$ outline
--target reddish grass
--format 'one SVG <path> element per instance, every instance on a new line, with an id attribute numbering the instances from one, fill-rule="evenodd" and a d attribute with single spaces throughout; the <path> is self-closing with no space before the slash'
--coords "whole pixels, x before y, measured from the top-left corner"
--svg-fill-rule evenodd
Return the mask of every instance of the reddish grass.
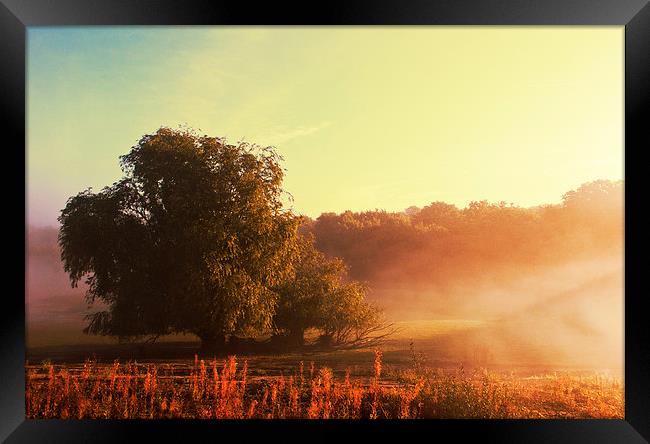
<path id="1" fill-rule="evenodd" d="M 352 379 L 348 369 L 342 381 L 336 380 L 331 369 L 324 367 L 316 369 L 312 361 L 306 376 L 303 361 L 292 374 L 251 382 L 248 378 L 248 364 L 245 360 L 239 370 L 237 358 L 232 356 L 221 362 L 214 360 L 207 362 L 196 357 L 187 375 L 174 375 L 174 366 L 162 364 L 115 363 L 109 367 L 88 360 L 81 369 L 48 364 L 27 368 L 26 413 L 28 418 L 197 418 L 213 419 L 278 418 L 344 419 L 385 418 L 623 418 L 623 388 L 619 381 L 594 374 L 590 376 L 546 375 L 532 380 L 487 372 L 465 375 L 463 371 L 428 370 L 404 372 L 396 383 L 389 385 L 381 380 L 382 368 L 381 352 L 376 351 L 374 363 L 374 374 L 368 379 Z"/>

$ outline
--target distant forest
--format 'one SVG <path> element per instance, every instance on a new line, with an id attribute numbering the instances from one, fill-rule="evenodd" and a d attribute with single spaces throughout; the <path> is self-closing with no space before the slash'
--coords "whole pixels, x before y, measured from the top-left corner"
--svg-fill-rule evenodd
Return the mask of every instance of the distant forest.
<path id="1" fill-rule="evenodd" d="M 308 220 L 302 227 L 302 231 L 314 233 L 317 248 L 328 255 L 342 258 L 349 267 L 351 278 L 368 282 L 376 288 L 423 285 L 443 289 L 460 281 L 468 283 L 512 277 L 513 272 L 523 275 L 540 267 L 601 256 L 622 256 L 624 220 L 623 204 L 623 181 L 596 180 L 565 193 L 561 203 L 524 208 L 503 202 L 474 201 L 464 208 L 442 202 L 434 202 L 423 208 L 411 207 L 402 212 L 370 211 L 364 212 L 324 213 L 315 220 Z"/>

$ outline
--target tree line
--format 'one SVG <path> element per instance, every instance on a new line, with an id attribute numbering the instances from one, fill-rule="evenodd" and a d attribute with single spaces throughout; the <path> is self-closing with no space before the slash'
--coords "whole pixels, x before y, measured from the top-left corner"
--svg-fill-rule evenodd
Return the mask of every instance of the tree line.
<path id="1" fill-rule="evenodd" d="M 373 283 L 374 287 L 406 282 L 412 285 L 419 283 L 433 283 L 442 287 L 457 282 L 491 278 L 500 273 L 524 273 L 526 269 L 603 255 L 622 254 L 624 226 L 624 194 L 622 181 L 598 180 L 584 184 L 564 194 L 560 203 L 525 208 L 503 202 L 473 201 L 463 208 L 443 202 L 434 202 L 422 208 L 411 207 L 402 212 L 371 211 L 361 212 L 325 213 L 314 220 L 307 220 L 300 230 L 314 236 L 317 248 L 329 256 L 341 257 L 349 266 L 351 278 Z"/>

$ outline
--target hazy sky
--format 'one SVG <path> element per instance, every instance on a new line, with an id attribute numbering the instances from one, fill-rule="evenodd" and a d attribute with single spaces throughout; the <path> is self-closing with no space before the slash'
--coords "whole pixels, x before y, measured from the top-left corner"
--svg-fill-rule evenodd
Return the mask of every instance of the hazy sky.
<path id="1" fill-rule="evenodd" d="M 623 83 L 624 27 L 354 27 L 282 28 L 218 27 L 66 27 L 28 29 L 28 124 L 27 166 L 28 222 L 37 225 L 54 224 L 68 197 L 90 186 L 97 190 L 121 177 L 117 156 L 127 153 L 140 137 L 162 126 L 188 125 L 210 135 L 276 146 L 285 159 L 285 187 L 294 197 L 294 210 L 314 217 L 325 211 L 362 210 L 380 208 L 393 211 L 441 200 L 463 207 L 471 200 L 507 201 L 526 206 L 559 201 L 563 193 L 589 180 L 623 178 Z"/>

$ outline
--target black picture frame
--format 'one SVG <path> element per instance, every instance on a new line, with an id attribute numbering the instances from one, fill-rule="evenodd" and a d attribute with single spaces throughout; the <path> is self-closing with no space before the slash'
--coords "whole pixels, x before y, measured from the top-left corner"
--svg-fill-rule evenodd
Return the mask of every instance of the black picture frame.
<path id="1" fill-rule="evenodd" d="M 490 442 L 642 443 L 650 439 L 650 343 L 643 305 L 644 294 L 635 288 L 643 262 L 636 259 L 644 245 L 644 236 L 638 228 L 644 218 L 635 216 L 635 193 L 640 189 L 639 156 L 648 145 L 650 131 L 642 116 L 649 115 L 650 55 L 650 7 L 647 0 L 469 0 L 439 1 L 415 0 L 400 2 L 394 0 L 336 1 L 294 4 L 205 1 L 136 0 L 0 0 L 0 103 L 6 112 L 2 124 L 6 154 L 16 154 L 15 159 L 5 161 L 5 170 L 17 173 L 15 181 L 4 185 L 8 195 L 16 197 L 16 207 L 25 210 L 25 195 L 18 195 L 19 186 L 24 185 L 26 141 L 25 120 L 26 26 L 104 25 L 334 25 L 625 25 L 625 203 L 626 207 L 625 280 L 625 420 L 456 420 L 360 422 L 277 421 L 271 422 L 203 421 L 25 420 L 24 408 L 25 308 L 20 283 L 15 290 L 5 291 L 1 325 L 0 438 L 10 442 L 114 442 L 140 439 L 186 442 L 190 434 L 201 433 L 219 440 L 225 432 L 238 432 L 247 442 L 251 433 L 265 433 L 268 439 L 277 433 L 280 439 L 309 439 L 317 431 L 318 437 L 345 438 L 341 433 L 359 432 L 369 439 L 395 434 L 403 439 L 439 439 L 444 435 L 463 442 L 467 438 Z M 18 283 L 22 269 L 6 271 L 6 280 Z M 20 241 L 11 224 L 7 224 L 5 237 Z M 7 264 L 17 263 L 14 254 L 9 254 Z M 4 220 L 19 223 L 19 218 L 12 216 Z"/>

